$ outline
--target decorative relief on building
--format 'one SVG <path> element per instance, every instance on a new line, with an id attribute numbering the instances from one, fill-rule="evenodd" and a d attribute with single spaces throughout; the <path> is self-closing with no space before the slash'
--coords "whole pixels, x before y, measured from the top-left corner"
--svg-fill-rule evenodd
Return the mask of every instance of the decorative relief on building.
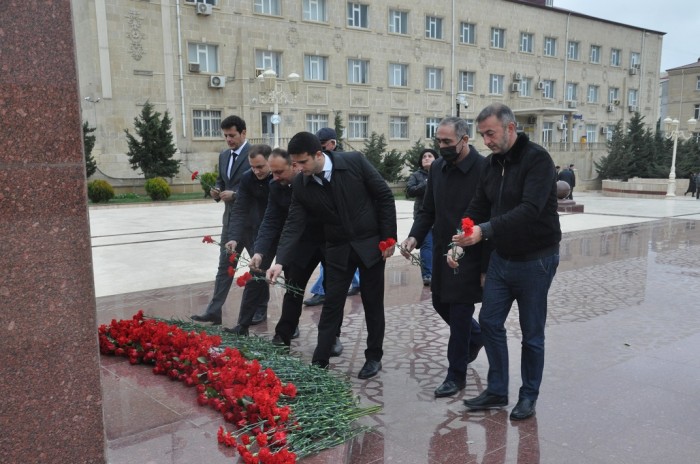
<path id="1" fill-rule="evenodd" d="M 607 71 L 604 71 L 602 74 L 602 78 L 603 82 L 607 82 L 608 80 L 608 75 Z"/>
<path id="2" fill-rule="evenodd" d="M 327 87 L 317 86 L 307 86 L 307 104 L 311 106 L 317 106 L 328 105 L 328 94 Z"/>
<path id="3" fill-rule="evenodd" d="M 292 47 L 296 47 L 299 41 L 299 34 L 298 30 L 294 27 L 290 27 L 287 34 L 287 41 Z"/>
<path id="4" fill-rule="evenodd" d="M 391 109 L 407 109 L 409 105 L 408 102 L 409 98 L 408 97 L 408 92 L 404 91 L 391 91 Z"/>
<path id="5" fill-rule="evenodd" d="M 443 108 L 444 96 L 443 94 L 429 93 L 426 96 L 426 109 L 432 111 L 441 111 Z"/>
<path id="6" fill-rule="evenodd" d="M 421 43 L 418 41 L 417 40 L 414 49 L 414 56 L 416 60 L 420 60 L 422 56 L 423 51 L 422 53 Z"/>
<path id="7" fill-rule="evenodd" d="M 145 38 L 145 34 L 141 31 L 142 19 L 140 13 L 132 8 L 126 17 L 129 28 L 128 31 L 128 35 L 130 42 L 129 50 L 132 58 L 137 61 L 141 60 L 144 54 L 142 42 Z"/>
<path id="8" fill-rule="evenodd" d="M 479 60 L 479 64 L 482 69 L 484 69 L 486 66 L 488 62 L 488 60 L 485 52 L 483 51 L 481 52 L 480 53 Z"/>
<path id="9" fill-rule="evenodd" d="M 587 69 L 584 67 L 581 71 L 581 78 L 582 80 L 586 80 L 587 79 L 588 73 Z"/>
<path id="10" fill-rule="evenodd" d="M 344 43 L 342 35 L 340 33 L 336 33 L 333 39 L 333 45 L 336 51 L 337 52 L 341 52 L 344 46 Z"/>
<path id="11" fill-rule="evenodd" d="M 369 90 L 361 89 L 350 89 L 350 107 L 369 107 Z"/>

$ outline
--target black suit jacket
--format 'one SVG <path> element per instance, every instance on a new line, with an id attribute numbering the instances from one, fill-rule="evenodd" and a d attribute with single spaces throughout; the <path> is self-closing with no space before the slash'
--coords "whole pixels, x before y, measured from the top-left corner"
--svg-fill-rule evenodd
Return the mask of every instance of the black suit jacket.
<path id="1" fill-rule="evenodd" d="M 268 201 L 270 183 L 272 179 L 272 174 L 270 174 L 264 179 L 258 179 L 250 168 L 242 174 L 238 187 L 238 192 L 236 200 L 232 207 L 229 222 L 228 230 L 229 240 L 243 241 L 251 244 L 258 232 L 259 227 L 263 219 Z"/>
<path id="2" fill-rule="evenodd" d="M 279 239 L 289 212 L 292 198 L 292 185 L 283 186 L 279 182 L 270 181 L 268 202 L 263 220 L 259 228 L 254 248 L 255 252 L 267 257 L 276 253 Z M 323 226 L 319 221 L 309 220 L 306 225 L 297 245 L 293 250 L 292 260 L 301 267 L 305 268 L 316 249 L 324 245 Z"/>
<path id="3" fill-rule="evenodd" d="M 277 257 L 277 263 L 288 264 L 293 256 L 293 251 L 304 231 L 308 219 L 317 219 L 323 224 L 326 247 L 325 256 L 326 266 L 343 268 L 347 266 L 351 249 L 356 252 L 366 267 L 370 267 L 383 259 L 378 246 L 380 241 L 390 237 L 396 239 L 397 230 L 395 201 L 392 193 L 386 182 L 360 152 L 345 152 L 340 155 L 332 152 L 328 154 L 333 164 L 330 185 L 330 197 L 323 186 L 318 183 L 310 176 L 296 176 L 293 182 L 293 190 L 290 211 L 281 236 Z"/>

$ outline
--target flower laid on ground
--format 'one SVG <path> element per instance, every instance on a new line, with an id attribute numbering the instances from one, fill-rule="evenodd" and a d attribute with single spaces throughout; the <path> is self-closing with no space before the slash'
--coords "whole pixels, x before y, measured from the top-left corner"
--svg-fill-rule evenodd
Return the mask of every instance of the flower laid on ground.
<path id="1" fill-rule="evenodd" d="M 196 389 L 198 404 L 216 409 L 235 430 L 227 431 L 221 426 L 217 436 L 219 443 L 236 448 L 243 462 L 265 464 L 294 463 L 298 459 L 342 443 L 368 428 L 353 426 L 354 419 L 378 412 L 381 407 L 359 408 L 348 382 L 335 377 L 328 371 L 303 364 L 299 359 L 283 354 L 268 341 L 255 337 L 238 337 L 220 331 L 215 336 L 200 330 L 201 326 L 183 322 L 147 319 L 140 310 L 131 320 L 112 321 L 109 325 L 101 325 L 98 330 L 101 353 L 127 357 L 131 364 L 153 364 L 153 373 L 167 376 Z"/>
<path id="2" fill-rule="evenodd" d="M 395 239 L 390 237 L 383 241 L 379 241 L 379 248 L 381 252 L 383 252 L 388 249 L 393 247 L 397 244 Z"/>

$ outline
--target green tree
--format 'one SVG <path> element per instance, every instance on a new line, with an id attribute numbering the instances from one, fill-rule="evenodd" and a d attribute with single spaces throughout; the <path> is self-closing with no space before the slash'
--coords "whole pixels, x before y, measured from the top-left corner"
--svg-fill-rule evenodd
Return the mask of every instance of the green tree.
<path id="1" fill-rule="evenodd" d="M 84 148 L 86 172 L 87 179 L 95 173 L 97 169 L 97 165 L 95 160 L 91 153 L 93 149 L 96 142 L 96 136 L 91 134 L 97 129 L 94 127 L 90 127 L 87 121 L 85 121 L 82 127 Z"/>
<path id="2" fill-rule="evenodd" d="M 364 155 L 368 160 L 377 170 L 384 179 L 388 182 L 394 182 L 399 180 L 402 168 L 404 163 L 402 154 L 394 149 L 386 154 L 387 143 L 384 135 L 379 135 L 374 132 L 372 132 L 368 140 L 365 141 Z"/>
<path id="3" fill-rule="evenodd" d="M 404 155 L 404 165 L 408 168 L 411 173 L 422 167 L 421 162 L 421 152 L 426 148 L 423 142 L 419 138 L 414 144 Z"/>
<path id="4" fill-rule="evenodd" d="M 337 137 L 337 151 L 341 151 L 344 149 L 342 144 L 345 127 L 343 124 L 343 120 L 340 111 L 336 111 L 335 114 L 334 124 L 334 128 L 336 132 Z"/>
<path id="5" fill-rule="evenodd" d="M 172 159 L 176 151 L 171 130 L 171 121 L 167 109 L 161 120 L 161 114 L 153 110 L 154 106 L 147 101 L 139 117 L 134 118 L 135 133 L 140 137 L 140 141 L 130 134 L 128 129 L 125 129 L 129 150 L 127 154 L 133 170 L 141 169 L 146 179 L 158 177 L 174 177 L 179 171 L 180 161 Z"/>

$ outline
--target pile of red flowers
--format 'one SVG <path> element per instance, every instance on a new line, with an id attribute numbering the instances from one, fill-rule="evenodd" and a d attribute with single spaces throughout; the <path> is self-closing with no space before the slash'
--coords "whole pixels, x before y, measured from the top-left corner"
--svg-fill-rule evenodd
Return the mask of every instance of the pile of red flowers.
<path id="1" fill-rule="evenodd" d="M 139 311 L 132 319 L 115 321 L 99 327 L 99 343 L 101 354 L 126 356 L 131 364 L 147 363 L 154 364 L 153 373 L 167 376 L 172 380 L 180 380 L 188 386 L 196 387 L 198 403 L 203 406 L 209 406 L 222 413 L 225 420 L 239 428 L 237 433 L 227 432 L 221 427 L 218 434 L 219 442 L 236 448 L 245 463 L 274 464 L 295 463 L 296 455 L 287 449 L 286 434 L 293 425 L 289 423 L 290 407 L 278 405 L 281 396 L 292 398 L 296 396 L 296 387 L 291 383 L 284 385 L 271 369 L 263 369 L 257 360 L 248 361 L 234 347 L 218 348 L 221 343 L 220 337 L 192 331 L 187 332 L 176 326 L 152 319 L 144 319 L 143 311 Z"/>

